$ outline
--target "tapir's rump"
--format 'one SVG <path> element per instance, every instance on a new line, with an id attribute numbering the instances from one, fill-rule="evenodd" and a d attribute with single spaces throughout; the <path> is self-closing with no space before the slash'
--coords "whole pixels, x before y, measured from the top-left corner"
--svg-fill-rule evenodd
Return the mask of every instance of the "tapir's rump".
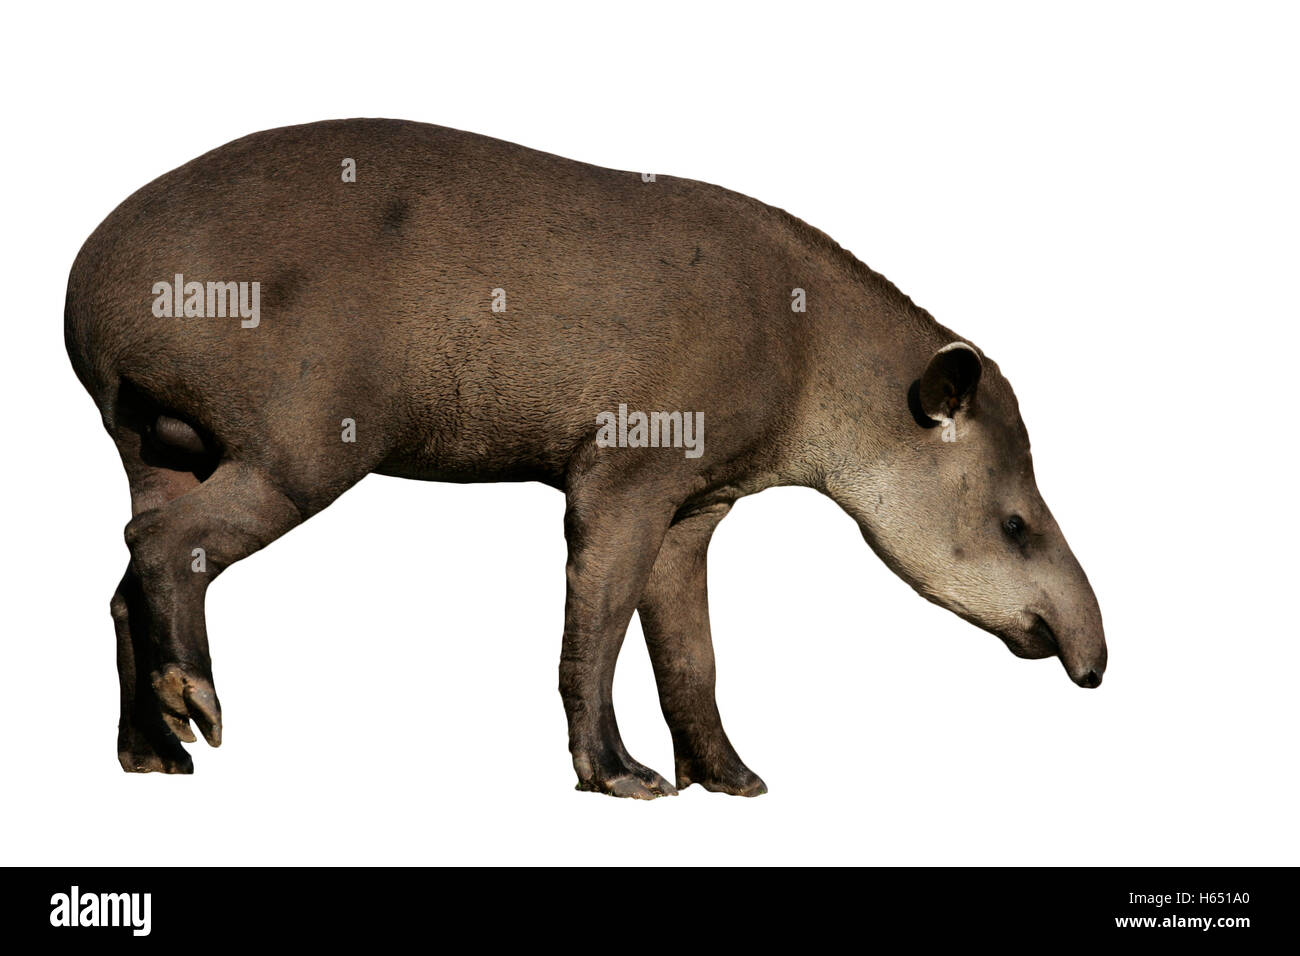
<path id="1" fill-rule="evenodd" d="M 675 792 L 669 781 L 630 758 L 617 734 L 611 698 L 613 663 L 632 612 L 640 611 L 674 742 L 677 783 L 751 796 L 766 788 L 733 751 L 716 713 L 704 578 L 708 538 L 737 498 L 779 483 L 818 486 L 842 503 L 887 562 L 921 591 L 992 631 L 1025 656 L 1058 655 L 1079 683 L 1105 666 L 1099 616 L 1081 570 L 1056 579 L 1028 572 L 988 514 L 1014 506 L 1052 548 L 1058 532 L 1037 495 L 1013 395 L 995 367 L 827 237 L 786 213 L 722 188 L 675 177 L 603 169 L 457 130 L 392 120 L 345 120 L 267 131 L 233 142 L 159 178 L 124 201 L 83 245 L 69 279 L 65 317 L 67 351 L 119 451 L 131 484 L 130 561 L 112 603 L 123 692 L 118 751 L 125 770 L 190 772 L 193 726 L 213 745 L 221 741 L 221 711 L 211 672 L 202 602 L 211 578 L 316 513 L 369 472 L 435 481 L 539 480 L 566 493 L 569 566 L 561 688 L 580 788 L 641 798 Z M 984 501 L 945 523 L 917 524 L 909 540 L 892 517 L 921 507 L 907 495 L 947 496 L 949 483 L 979 474 Z M 943 439 L 911 403 L 908 392 L 944 400 Z M 1015 600 L 945 591 L 949 577 Z M 970 554 L 961 576 L 930 555 Z"/>

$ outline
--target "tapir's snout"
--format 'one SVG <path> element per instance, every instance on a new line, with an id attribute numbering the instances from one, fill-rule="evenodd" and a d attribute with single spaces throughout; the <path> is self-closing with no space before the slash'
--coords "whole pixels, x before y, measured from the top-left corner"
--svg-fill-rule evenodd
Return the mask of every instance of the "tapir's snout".
<path id="1" fill-rule="evenodd" d="M 1099 603 L 1084 571 L 1057 529 L 1051 526 L 1047 546 L 1039 552 L 1041 570 L 1021 595 L 1022 602 L 1004 626 L 1007 630 L 993 629 L 1013 653 L 1020 657 L 1039 659 L 1053 656 L 1059 658 L 1070 679 L 1081 688 L 1092 689 L 1100 686 L 1107 666 L 1107 648 Z"/>
<path id="2" fill-rule="evenodd" d="M 1071 680 L 1079 686 L 1090 689 L 1100 686 L 1107 665 L 1107 652 L 1099 610 L 1089 588 L 1089 600 L 1080 602 L 1068 612 L 1062 609 L 1048 609 L 1042 605 L 1022 608 L 1017 616 L 1019 623 L 1008 631 L 995 631 L 1010 651 L 1018 657 L 1028 659 L 1059 658 Z"/>
<path id="3" fill-rule="evenodd" d="M 1091 669 L 1081 677 L 1073 678 L 1078 685 L 1082 687 L 1091 689 L 1100 686 L 1102 679 L 1102 673 L 1095 669 Z"/>
<path id="4" fill-rule="evenodd" d="M 1063 653 L 1061 657 L 1064 666 L 1071 679 L 1080 687 L 1091 689 L 1101 685 L 1107 662 L 1107 651 L 1104 636 L 1098 627 L 1094 638 L 1085 645 L 1089 648 L 1084 654 L 1067 656 Z"/>
<path id="5" fill-rule="evenodd" d="M 1094 598 L 1088 605 L 1070 614 L 1045 615 L 1037 611 L 1026 609 L 1021 615 L 1027 622 L 1023 633 L 1012 640 L 1004 639 L 1012 652 L 1021 657 L 1035 659 L 1055 656 L 1059 658 L 1071 680 L 1081 687 L 1090 689 L 1100 687 L 1107 663 L 1107 650 L 1099 612 Z"/>

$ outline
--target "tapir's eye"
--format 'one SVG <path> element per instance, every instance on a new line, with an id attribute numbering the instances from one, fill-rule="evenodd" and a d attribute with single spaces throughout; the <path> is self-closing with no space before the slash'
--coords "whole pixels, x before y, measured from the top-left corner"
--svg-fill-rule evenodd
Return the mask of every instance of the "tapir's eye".
<path id="1" fill-rule="evenodd" d="M 1023 518 L 1018 515 L 1013 514 L 1003 522 L 1003 531 L 1010 538 L 1018 542 L 1022 541 L 1027 530 L 1027 526 Z"/>

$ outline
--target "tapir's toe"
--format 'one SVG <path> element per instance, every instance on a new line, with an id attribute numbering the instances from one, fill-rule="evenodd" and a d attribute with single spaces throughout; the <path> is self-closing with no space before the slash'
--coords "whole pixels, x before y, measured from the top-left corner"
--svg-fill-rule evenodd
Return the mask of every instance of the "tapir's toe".
<path id="1" fill-rule="evenodd" d="M 682 790 L 696 783 L 709 791 L 748 797 L 758 796 L 768 792 L 764 781 L 737 759 L 733 761 L 721 761 L 715 766 L 709 766 L 703 761 L 678 760 L 677 773 L 677 787 Z"/>
<path id="2" fill-rule="evenodd" d="M 648 800 L 663 796 L 676 796 L 677 789 L 656 771 L 630 760 L 623 765 L 603 771 L 595 770 L 582 774 L 576 788 L 581 791 L 597 792 L 619 797 Z M 586 767 L 590 765 L 581 761 L 574 761 Z"/>
<path id="3" fill-rule="evenodd" d="M 191 757 L 181 749 L 178 754 L 165 756 L 151 751 L 119 751 L 118 756 L 120 765 L 124 771 L 131 773 L 142 773 L 155 772 L 173 774 L 192 774 L 194 769 Z"/>
<path id="4" fill-rule="evenodd" d="M 579 784 L 579 789 L 594 789 L 614 796 L 638 799 L 653 799 L 660 796 L 676 795 L 676 789 L 657 773 L 648 779 L 630 774 L 601 781 L 599 787 L 586 787 Z"/>
<path id="5" fill-rule="evenodd" d="M 155 772 L 173 774 L 193 774 L 193 760 L 181 744 L 156 717 L 145 719 L 141 714 L 141 722 L 150 729 L 146 732 L 132 720 L 126 720 L 119 726 L 118 745 L 118 758 L 123 771 L 139 773 Z"/>
<path id="6" fill-rule="evenodd" d="M 221 709 L 212 681 L 192 668 L 176 663 L 171 663 L 152 675 L 154 689 L 163 711 L 162 716 L 168 727 L 180 740 L 191 742 L 196 739 L 190 726 L 192 719 L 209 745 L 215 747 L 220 746 L 222 730 Z"/>
<path id="7" fill-rule="evenodd" d="M 766 785 L 762 779 L 751 773 L 748 778 L 716 780 L 704 779 L 696 781 L 707 790 L 746 797 L 753 797 L 762 795 L 768 792 Z"/>

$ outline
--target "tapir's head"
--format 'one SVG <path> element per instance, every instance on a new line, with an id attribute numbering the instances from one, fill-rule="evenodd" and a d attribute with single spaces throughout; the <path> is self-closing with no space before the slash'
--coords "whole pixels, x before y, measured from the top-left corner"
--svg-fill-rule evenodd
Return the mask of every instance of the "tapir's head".
<path id="1" fill-rule="evenodd" d="M 1014 394 L 996 366 L 964 342 L 954 342 L 921 359 L 908 395 L 898 395 L 892 442 L 876 452 L 868 484 L 858 491 L 853 510 L 869 543 L 888 565 L 925 597 L 1001 638 L 1014 654 L 1028 658 L 1059 657 L 1072 680 L 1082 687 L 1098 687 L 1106 666 L 1107 653 L 1099 607 L 1090 584 L 1036 486 L 1029 441 Z"/>

